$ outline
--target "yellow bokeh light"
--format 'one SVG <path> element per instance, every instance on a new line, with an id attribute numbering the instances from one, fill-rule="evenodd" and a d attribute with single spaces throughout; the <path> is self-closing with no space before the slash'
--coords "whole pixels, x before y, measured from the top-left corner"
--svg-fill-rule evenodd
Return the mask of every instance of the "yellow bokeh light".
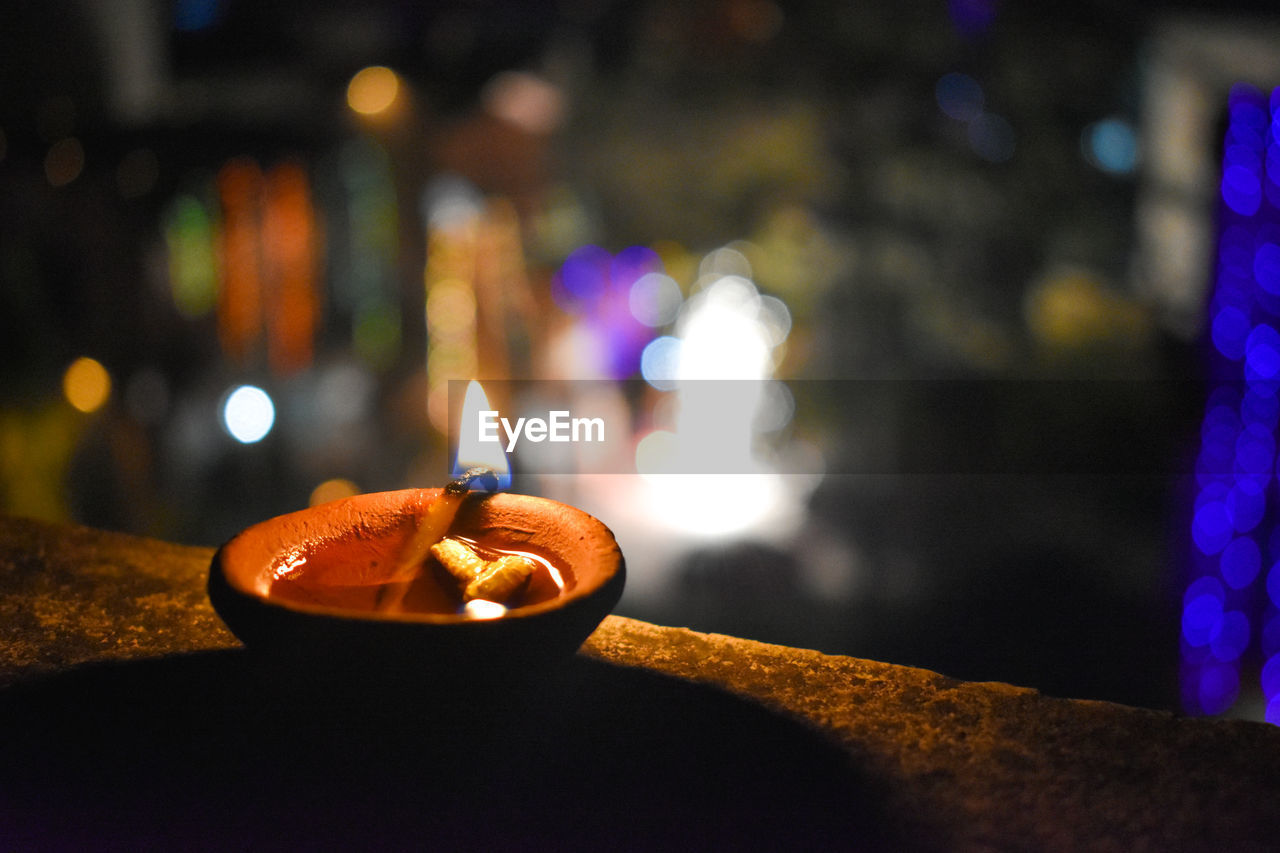
<path id="1" fill-rule="evenodd" d="M 400 86 L 399 77 L 395 72 L 385 66 L 369 66 L 354 74 L 347 87 L 347 103 L 352 110 L 363 115 L 375 115 L 386 111 L 396 100 Z"/>
<path id="2" fill-rule="evenodd" d="M 339 478 L 335 478 L 324 481 L 314 488 L 309 497 L 309 506 L 314 506 L 336 500 L 353 496 L 360 493 L 358 486 L 350 480 Z"/>
<path id="3" fill-rule="evenodd" d="M 67 369 L 63 378 L 63 389 L 67 400 L 73 407 L 82 412 L 89 413 L 99 409 L 107 400 L 111 391 L 111 379 L 107 371 L 100 362 L 88 357 L 82 357 L 75 360 Z"/>

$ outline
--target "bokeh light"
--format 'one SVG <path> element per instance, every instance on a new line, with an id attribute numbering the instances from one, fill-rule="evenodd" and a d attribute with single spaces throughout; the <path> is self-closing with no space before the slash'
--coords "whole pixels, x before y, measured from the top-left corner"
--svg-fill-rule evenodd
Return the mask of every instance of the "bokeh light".
<path id="1" fill-rule="evenodd" d="M 753 428 L 760 433 L 776 432 L 785 428 L 793 419 L 796 405 L 794 396 L 789 387 L 784 382 L 777 380 L 769 380 L 763 383 L 761 402 L 753 422 Z"/>
<path id="2" fill-rule="evenodd" d="M 91 357 L 81 357 L 73 361 L 66 370 L 63 377 L 63 389 L 66 400 L 76 409 L 85 413 L 90 413 L 99 409 L 109 399 L 112 384 L 109 373 L 101 363 Z"/>
<path id="3" fill-rule="evenodd" d="M 195 196 L 180 194 L 173 199 L 164 215 L 163 232 L 167 252 L 170 289 L 175 307 L 182 316 L 189 318 L 200 318 L 214 309 L 218 296 L 218 262 L 213 218 L 207 207 Z"/>
<path id="4" fill-rule="evenodd" d="M 72 136 L 55 142 L 47 152 L 44 162 L 44 167 L 47 181 L 54 187 L 63 187 L 75 181 L 83 171 L 85 164 L 85 152 L 80 141 Z"/>
<path id="5" fill-rule="evenodd" d="M 360 493 L 359 487 L 350 480 L 342 478 L 334 478 L 322 482 L 313 489 L 309 497 L 308 506 L 314 506 L 353 496 Z"/>
<path id="6" fill-rule="evenodd" d="M 699 265 L 699 279 L 709 278 L 713 281 L 723 276 L 734 276 L 751 281 L 754 273 L 750 261 L 744 252 L 732 244 L 716 249 L 704 256 Z"/>
<path id="7" fill-rule="evenodd" d="M 1229 165 L 1224 172 L 1222 183 L 1222 198 L 1230 209 L 1243 216 L 1251 216 L 1257 213 L 1261 202 L 1261 185 L 1258 174 L 1253 170 L 1241 165 Z"/>
<path id="8" fill-rule="evenodd" d="M 982 158 L 992 163 L 1004 163 L 1012 158 L 1016 149 L 1016 134 L 1011 124 L 1004 117 L 991 113 L 983 113 L 968 124 L 967 135 L 971 148 Z"/>
<path id="9" fill-rule="evenodd" d="M 647 476 L 674 474 L 679 473 L 673 463 L 678 458 L 679 450 L 678 436 L 673 432 L 661 429 L 649 432 L 637 442 L 635 450 L 635 465 L 637 473 Z"/>
<path id="10" fill-rule="evenodd" d="M 1202 596 L 1208 596 L 1216 598 L 1220 603 L 1225 601 L 1225 590 L 1220 580 L 1212 576 L 1203 576 L 1192 582 L 1184 593 L 1184 605 Z"/>
<path id="11" fill-rule="evenodd" d="M 1214 316 L 1211 326 L 1211 338 L 1218 351 L 1228 358 L 1234 361 L 1240 360 L 1244 354 L 1245 339 L 1251 328 L 1248 316 L 1245 312 L 1235 307 L 1227 306 L 1222 309 Z"/>
<path id="12" fill-rule="evenodd" d="M 1187 642 L 1194 647 L 1203 647 L 1209 643 L 1215 629 L 1223 618 L 1223 604 L 1221 599 L 1206 592 L 1193 598 L 1184 605 L 1182 620 L 1182 633 Z"/>
<path id="13" fill-rule="evenodd" d="M 1236 667 L 1225 663 L 1208 664 L 1201 670 L 1198 697 L 1204 713 L 1211 715 L 1224 713 L 1234 704 L 1239 692 L 1239 673 Z"/>
<path id="14" fill-rule="evenodd" d="M 524 71 L 506 71 L 498 74 L 485 85 L 481 98 L 487 111 L 492 115 L 533 134 L 549 134 L 558 126 L 565 112 L 564 96 L 556 86 L 539 76 Z"/>
<path id="15" fill-rule="evenodd" d="M 1192 525 L 1192 533 L 1195 544 L 1206 555 L 1217 555 L 1231 541 L 1234 529 L 1232 519 L 1226 506 L 1220 501 L 1209 501 L 1195 512 Z"/>
<path id="16" fill-rule="evenodd" d="M 671 336 L 661 336 L 652 340 L 643 350 L 641 356 L 641 375 L 650 385 L 659 390 L 672 390 L 676 387 L 679 367 L 681 342 L 679 338 Z"/>
<path id="17" fill-rule="evenodd" d="M 394 104 L 399 94 L 400 82 L 398 75 L 389 68 L 382 66 L 370 66 L 359 71 L 351 79 L 347 88 L 347 103 L 353 111 L 362 115 L 375 115 L 385 112 Z"/>
<path id="18" fill-rule="evenodd" d="M 250 385 L 236 387 L 227 397 L 223 405 L 222 422 L 229 434 L 236 440 L 246 445 L 261 441 L 271 430 L 275 421 L 275 407 L 269 395 L 261 388 Z"/>
<path id="19" fill-rule="evenodd" d="M 1272 565 L 1268 573 L 1266 584 L 1266 588 L 1270 601 L 1275 607 L 1280 608 L 1280 560 Z"/>
<path id="20" fill-rule="evenodd" d="M 680 288 L 673 278 L 662 273 L 650 272 L 638 277 L 631 287 L 628 298 L 628 303 L 631 314 L 640 322 L 649 327 L 660 327 L 670 324 L 675 320 L 683 300 Z"/>
<path id="21" fill-rule="evenodd" d="M 996 17 L 997 0 L 948 0 L 948 10 L 954 25 L 959 32 L 968 37 L 976 37 L 988 31 Z"/>
<path id="22" fill-rule="evenodd" d="M 983 111 L 985 97 L 981 85 L 971 76 L 958 72 L 952 72 L 941 76 L 935 87 L 935 96 L 939 107 L 945 115 L 960 121 L 969 122 L 979 117 Z"/>
<path id="23" fill-rule="evenodd" d="M 1280 333 L 1267 324 L 1258 324 L 1246 339 L 1245 353 L 1246 379 L 1269 380 L 1280 376 Z"/>
<path id="24" fill-rule="evenodd" d="M 1136 168 L 1139 160 L 1139 144 L 1136 132 L 1129 122 L 1119 118 L 1107 118 L 1089 125 L 1082 135 L 1082 146 L 1086 159 L 1097 168 L 1110 174 L 1121 175 L 1131 174 Z"/>
<path id="25" fill-rule="evenodd" d="M 172 18 L 174 28 L 181 32 L 196 32 L 210 27 L 217 21 L 220 15 L 222 4 L 221 0 L 175 0 L 172 7 Z"/>
<path id="26" fill-rule="evenodd" d="M 1221 619 L 1216 622 L 1210 637 L 1210 649 L 1216 659 L 1223 662 L 1232 662 L 1240 658 L 1250 642 L 1250 623 L 1245 614 L 1237 610 L 1225 612 Z"/>
<path id="27" fill-rule="evenodd" d="M 682 341 L 679 375 L 681 379 L 761 379 L 771 370 L 769 351 L 772 346 L 771 338 L 760 320 L 760 295 L 751 282 L 737 275 L 725 275 L 688 301 L 681 313 L 677 331 Z"/>
<path id="28" fill-rule="evenodd" d="M 1226 493 L 1224 504 L 1231 519 L 1234 530 L 1238 533 L 1247 533 L 1255 529 L 1261 522 L 1266 510 L 1266 498 L 1263 490 L 1264 484 L 1253 479 L 1241 477 Z"/>
<path id="29" fill-rule="evenodd" d="M 593 245 L 587 245 L 576 250 L 562 263 L 558 278 L 568 302 L 563 307 L 574 309 L 598 299 L 604 294 L 608 285 L 612 258 L 607 250 Z"/>
<path id="30" fill-rule="evenodd" d="M 1271 565 L 1260 583 L 1264 565 L 1280 556 L 1280 534 L 1268 496 L 1277 466 L 1276 428 L 1280 413 L 1280 335 L 1272 319 L 1280 314 L 1280 212 L 1260 188 L 1273 178 L 1270 152 L 1264 157 L 1268 116 L 1260 93 L 1240 85 L 1232 90 L 1223 153 L 1220 189 L 1221 207 L 1214 286 L 1208 305 L 1209 374 L 1217 379 L 1206 403 L 1195 470 L 1198 489 L 1191 518 L 1192 570 L 1181 611 L 1183 704 L 1189 712 L 1221 715 L 1231 709 L 1242 692 L 1241 673 L 1251 667 L 1250 645 L 1258 634 L 1264 659 L 1280 649 L 1280 621 L 1261 616 L 1270 605 L 1280 605 L 1280 562 Z M 1279 671 L 1264 668 L 1261 686 L 1269 720 L 1275 721 Z"/>

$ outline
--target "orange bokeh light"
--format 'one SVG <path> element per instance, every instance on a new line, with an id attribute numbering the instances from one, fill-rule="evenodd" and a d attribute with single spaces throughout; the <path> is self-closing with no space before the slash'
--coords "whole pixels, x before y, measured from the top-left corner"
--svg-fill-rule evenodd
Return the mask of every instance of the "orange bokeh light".
<path id="1" fill-rule="evenodd" d="M 384 112 L 396 101 L 400 87 L 399 77 L 395 72 L 385 66 L 369 66 L 354 74 L 347 87 L 347 101 L 350 108 L 361 115 L 376 115 Z"/>
<path id="2" fill-rule="evenodd" d="M 72 406 L 81 412 L 88 413 L 98 410 L 105 403 L 111 392 L 111 378 L 104 366 L 93 358 L 81 357 L 72 362 L 63 375 L 63 389 L 65 397 Z"/>

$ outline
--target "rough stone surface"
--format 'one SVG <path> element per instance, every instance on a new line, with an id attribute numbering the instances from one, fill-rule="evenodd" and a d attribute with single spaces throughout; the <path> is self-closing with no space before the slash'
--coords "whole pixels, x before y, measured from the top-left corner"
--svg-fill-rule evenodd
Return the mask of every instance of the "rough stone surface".
<path id="1" fill-rule="evenodd" d="M 233 647 L 239 645 L 215 614 L 204 591 L 212 549 L 177 545 L 81 527 L 0 516 L 0 687 L 21 678 L 90 662 L 137 660 L 167 654 Z"/>
<path id="2" fill-rule="evenodd" d="M 646 690 L 674 716 L 687 706 L 712 715 L 724 709 L 704 697 L 666 696 L 664 684 L 718 694 L 776 716 L 800 722 L 832 743 L 883 798 L 883 819 L 919 848 L 955 850 L 1273 850 L 1280 846 L 1280 728 L 1244 722 L 1200 720 L 1106 703 L 1048 698 L 1028 689 L 997 683 L 964 683 L 932 672 L 611 617 L 592 635 L 563 679 L 579 693 L 584 713 L 583 743 L 592 743 L 591 720 L 613 720 L 623 712 L 614 707 L 591 710 L 590 693 L 643 703 Z M 235 649 L 239 643 L 219 624 L 203 589 L 212 550 L 0 516 L 0 697 L 94 663 L 182 660 L 187 653 Z M 702 720 L 690 738 L 716 731 L 717 720 Z M 635 673 L 640 681 L 620 681 L 624 673 Z"/>
<path id="3" fill-rule="evenodd" d="M 1207 721 L 1097 701 L 1055 699 L 1009 684 L 961 682 L 929 671 L 611 617 L 587 642 L 583 654 L 718 686 L 806 722 L 837 740 L 863 769 L 885 785 L 897 813 L 944 849 L 1113 850 L 1272 850 L 1280 848 L 1280 728 L 1241 721 Z"/>

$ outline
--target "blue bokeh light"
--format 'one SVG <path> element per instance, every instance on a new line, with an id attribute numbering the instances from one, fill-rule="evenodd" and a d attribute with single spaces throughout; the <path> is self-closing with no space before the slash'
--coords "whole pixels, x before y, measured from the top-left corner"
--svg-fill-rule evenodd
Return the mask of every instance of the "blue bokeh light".
<path id="1" fill-rule="evenodd" d="M 648 343 L 641 353 L 640 368 L 642 377 L 654 388 L 665 391 L 676 389 L 680 358 L 681 344 L 680 339 L 672 336 L 659 336 Z"/>
<path id="2" fill-rule="evenodd" d="M 1207 664 L 1201 671 L 1198 697 L 1204 713 L 1214 715 L 1223 713 L 1233 705 L 1239 693 L 1239 673 L 1235 667 L 1228 663 Z"/>
<path id="3" fill-rule="evenodd" d="M 1261 183 L 1256 172 L 1246 167 L 1238 165 L 1230 165 L 1224 171 L 1222 182 L 1222 196 L 1225 203 L 1235 212 L 1243 216 L 1251 216 L 1257 213 L 1261 202 Z"/>
<path id="4" fill-rule="evenodd" d="M 954 25 L 965 36 L 973 37 L 983 34 L 990 28 L 996 17 L 996 0 L 948 0 L 948 10 Z"/>
<path id="5" fill-rule="evenodd" d="M 1237 133 L 1247 131 L 1263 132 L 1268 129 L 1271 123 L 1265 109 L 1259 102 L 1258 95 L 1245 87 L 1239 87 L 1232 95 L 1229 104 L 1229 113 L 1231 130 Z"/>
<path id="6" fill-rule="evenodd" d="M 1217 660 L 1229 663 L 1239 659 L 1249 644 L 1251 627 L 1248 618 L 1241 611 L 1233 610 L 1225 613 L 1214 627 L 1210 640 L 1210 648 L 1213 655 Z"/>
<path id="7" fill-rule="evenodd" d="M 1273 654 L 1267 660 L 1261 669 L 1260 680 L 1261 686 L 1265 696 L 1274 697 L 1280 695 L 1280 654 Z"/>
<path id="8" fill-rule="evenodd" d="M 1223 616 L 1223 601 L 1216 596 L 1207 593 L 1199 595 L 1187 602 L 1183 609 L 1182 620 L 1182 635 L 1192 647 L 1208 646 L 1214 632 Z"/>
<path id="9" fill-rule="evenodd" d="M 1226 594 L 1222 582 L 1215 576 L 1204 576 L 1197 579 L 1190 584 L 1184 594 L 1184 606 L 1197 598 L 1204 596 L 1210 596 L 1216 598 L 1220 603 L 1225 602 Z"/>
<path id="10" fill-rule="evenodd" d="M 1280 613 L 1273 612 L 1262 628 L 1260 639 L 1261 652 L 1264 657 L 1280 655 Z"/>
<path id="11" fill-rule="evenodd" d="M 1268 393 L 1266 388 L 1258 385 L 1252 385 L 1241 403 L 1241 415 L 1246 424 L 1257 424 L 1270 431 L 1274 430 L 1280 420 L 1280 400 L 1275 396 L 1274 392 Z"/>
<path id="12" fill-rule="evenodd" d="M 1255 529 L 1265 516 L 1266 500 L 1262 484 L 1254 480 L 1240 479 L 1228 491 L 1224 504 L 1231 519 L 1233 528 L 1239 533 L 1247 533 Z"/>
<path id="13" fill-rule="evenodd" d="M 1225 166 L 1241 166 L 1256 175 L 1260 172 L 1262 165 L 1262 152 L 1256 145 L 1236 143 L 1226 147 L 1223 156 L 1223 162 Z"/>
<path id="14" fill-rule="evenodd" d="M 1012 159 L 1016 149 L 1016 134 L 1011 124 L 1001 116 L 990 113 L 983 113 L 969 123 L 967 134 L 971 148 L 982 158 L 992 163 L 1002 163 Z"/>
<path id="15" fill-rule="evenodd" d="M 560 269 L 558 279 L 565 293 L 571 301 L 579 304 L 592 302 L 598 299 L 606 292 L 613 258 L 607 250 L 593 245 L 587 245 L 576 250 L 567 257 Z"/>
<path id="16" fill-rule="evenodd" d="M 1275 451 L 1275 441 L 1270 431 L 1262 425 L 1251 423 L 1240 433 L 1235 446 L 1235 462 L 1237 471 L 1249 474 L 1269 474 L 1273 463 Z"/>
<path id="17" fill-rule="evenodd" d="M 1256 542 L 1251 537 L 1243 536 L 1232 541 L 1222 552 L 1220 559 L 1220 570 L 1224 581 L 1232 588 L 1238 590 L 1245 588 L 1257 577 L 1261 567 L 1261 552 Z"/>
<path id="18" fill-rule="evenodd" d="M 1271 380 L 1280 375 L 1280 333 L 1267 324 L 1260 324 L 1249 334 L 1245 344 L 1245 358 L 1246 380 Z"/>
<path id="19" fill-rule="evenodd" d="M 220 0 L 176 0 L 173 6 L 173 23 L 174 29 L 180 32 L 194 32 L 205 29 L 213 25 L 220 18 L 222 4 Z"/>
<path id="20" fill-rule="evenodd" d="M 620 251 L 612 260 L 610 267 L 610 280 L 616 287 L 629 289 L 636 280 L 649 273 L 660 273 L 664 268 L 663 262 L 657 252 L 647 246 L 631 246 Z"/>
<path id="21" fill-rule="evenodd" d="M 1232 539 L 1234 531 L 1233 519 L 1222 501 L 1208 501 L 1194 513 L 1192 527 L 1192 534 L 1196 545 L 1207 557 L 1220 553 Z"/>
<path id="22" fill-rule="evenodd" d="M 1255 279 L 1263 289 L 1273 294 L 1280 294 L 1280 245 L 1270 242 L 1264 242 L 1256 251 L 1252 266 Z"/>
<path id="23" fill-rule="evenodd" d="M 1211 328 L 1211 336 L 1216 348 L 1227 358 L 1237 361 L 1243 357 L 1245 340 L 1250 330 L 1249 318 L 1245 312 L 1235 307 L 1224 307 L 1215 315 Z"/>
<path id="24" fill-rule="evenodd" d="M 1139 158 L 1139 145 L 1136 132 L 1130 123 L 1120 118 L 1108 118 L 1089 125 L 1084 131 L 1082 142 L 1086 158 L 1092 165 L 1109 174 L 1124 175 L 1132 173 L 1137 166 Z"/>
<path id="25" fill-rule="evenodd" d="M 935 96 L 938 104 L 943 113 L 954 119 L 965 122 L 971 122 L 982 114 L 986 97 L 981 86 L 972 76 L 958 72 L 952 72 L 941 76 L 935 87 Z"/>
<path id="26" fill-rule="evenodd" d="M 1269 495 L 1274 477 L 1280 470 L 1276 434 L 1280 414 L 1280 142 L 1280 88 L 1272 93 L 1270 113 L 1261 94 L 1246 85 L 1232 88 L 1222 156 L 1220 230 L 1207 318 L 1209 373 L 1216 381 L 1206 404 L 1195 468 L 1196 493 L 1191 518 L 1191 579 L 1184 592 L 1181 617 L 1183 702 L 1188 711 L 1218 715 L 1230 709 L 1241 693 L 1241 665 L 1253 667 L 1250 646 L 1256 634 L 1264 665 L 1261 677 L 1268 721 L 1280 723 L 1280 600 L 1280 527 Z"/>

